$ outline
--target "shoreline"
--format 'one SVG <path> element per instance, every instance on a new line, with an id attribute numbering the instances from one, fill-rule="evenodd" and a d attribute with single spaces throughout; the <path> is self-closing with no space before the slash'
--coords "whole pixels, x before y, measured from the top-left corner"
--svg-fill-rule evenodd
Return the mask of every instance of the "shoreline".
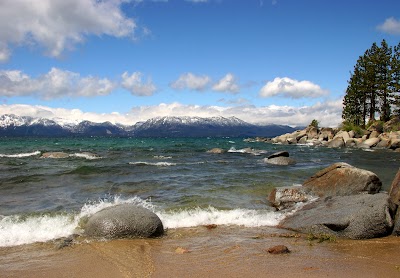
<path id="1" fill-rule="evenodd" d="M 42 243 L 0 248 L 0 271 L 2 277 L 217 277 L 221 276 L 232 277 L 311 277 L 396 277 L 400 274 L 400 239 L 393 236 L 367 240 L 353 240 L 339 239 L 334 242 L 326 242 L 310 241 L 306 235 L 297 235 L 288 231 L 270 227 L 248 228 L 237 226 L 218 226 L 213 228 L 201 227 L 169 230 L 166 236 L 154 239 L 129 239 L 105 241 L 88 241 L 82 239 L 68 247 L 60 248 L 53 242 Z M 268 254 L 267 249 L 274 245 L 286 245 L 292 253 L 277 255 Z"/>

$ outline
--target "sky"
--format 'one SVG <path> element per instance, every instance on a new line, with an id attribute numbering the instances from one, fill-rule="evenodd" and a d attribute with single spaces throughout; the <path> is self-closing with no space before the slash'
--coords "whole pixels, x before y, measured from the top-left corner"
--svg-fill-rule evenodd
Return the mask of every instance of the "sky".
<path id="1" fill-rule="evenodd" d="M 322 126 L 338 126 L 341 122 L 342 102 L 351 72 L 358 58 L 375 42 L 380 43 L 384 38 L 391 47 L 400 43 L 400 1 L 394 0 L 132 0 L 0 0 L 0 114 L 67 119 L 71 121 L 89 120 L 95 122 L 107 121 L 129 125 L 158 116 L 237 117 L 250 123 L 263 124 L 307 125 L 315 118 Z"/>

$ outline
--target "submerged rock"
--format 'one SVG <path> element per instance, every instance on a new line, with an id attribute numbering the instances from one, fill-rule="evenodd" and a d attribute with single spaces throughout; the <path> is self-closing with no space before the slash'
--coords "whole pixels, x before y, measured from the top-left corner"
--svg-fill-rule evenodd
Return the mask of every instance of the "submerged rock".
<path id="1" fill-rule="evenodd" d="M 289 157 L 289 153 L 286 151 L 280 151 L 282 152 L 278 152 L 271 154 L 272 155 L 268 156 L 268 160 L 269 159 L 277 157 Z"/>
<path id="2" fill-rule="evenodd" d="M 381 189 L 382 183 L 376 174 L 370 171 L 354 167 L 346 163 L 339 162 L 341 163 L 336 163 L 326 168 L 321 170 L 303 183 L 303 186 L 311 192 L 321 197 L 332 196 L 342 196 L 356 194 L 363 192 L 371 194 L 377 193 Z"/>
<path id="3" fill-rule="evenodd" d="M 46 152 L 41 155 L 41 158 L 53 158 L 57 159 L 61 158 L 65 158 L 69 157 L 69 154 L 62 152 Z"/>
<path id="4" fill-rule="evenodd" d="M 362 194 L 347 196 L 340 196 L 323 198 L 316 201 L 305 206 L 300 210 L 289 216 L 281 222 L 280 227 L 304 233 L 324 233 L 340 237 L 354 239 L 365 239 L 386 236 L 391 233 L 393 225 L 392 217 L 393 207 L 388 200 L 388 195 L 384 193 L 376 194 Z"/>
<path id="5" fill-rule="evenodd" d="M 220 148 L 215 148 L 208 150 L 207 153 L 220 154 L 225 153 L 225 150 L 224 150 Z"/>
<path id="6" fill-rule="evenodd" d="M 117 238 L 144 238 L 161 236 L 164 232 L 163 224 L 157 215 L 145 208 L 130 204 L 123 204 L 117 206 L 106 208 L 96 213 L 90 217 L 85 227 L 85 234 L 91 237 L 112 239 Z"/>
<path id="7" fill-rule="evenodd" d="M 294 159 L 287 157 L 280 156 L 278 157 L 274 157 L 269 159 L 269 158 L 264 159 L 264 162 L 268 164 L 277 165 L 285 166 L 289 165 L 293 165 L 297 163 L 296 162 Z"/>

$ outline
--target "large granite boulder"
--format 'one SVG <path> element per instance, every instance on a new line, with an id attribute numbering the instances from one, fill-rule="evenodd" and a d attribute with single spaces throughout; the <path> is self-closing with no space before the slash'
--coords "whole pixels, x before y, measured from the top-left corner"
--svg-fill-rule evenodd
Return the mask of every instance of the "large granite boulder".
<path id="1" fill-rule="evenodd" d="M 381 189 L 382 183 L 376 174 L 372 172 L 354 167 L 346 163 L 339 162 L 321 170 L 303 183 L 304 187 L 314 194 L 321 197 L 332 196 L 343 196 L 361 193 L 363 192 L 371 194 L 377 193 Z"/>
<path id="2" fill-rule="evenodd" d="M 339 196 L 322 198 L 305 206 L 300 210 L 289 216 L 280 223 L 280 227 L 304 233 L 313 233 L 317 234 L 322 233 L 350 239 L 365 239 L 385 236 L 391 234 L 393 226 L 392 215 L 394 209 L 388 199 L 388 194 L 384 193 L 376 194 L 362 194 L 347 196 Z"/>
<path id="3" fill-rule="evenodd" d="M 163 225 L 158 216 L 149 210 L 132 204 L 123 204 L 106 208 L 96 213 L 90 217 L 85 227 L 84 232 L 89 237 L 113 239 L 116 238 L 144 238 L 161 236 L 164 231 Z"/>
<path id="4" fill-rule="evenodd" d="M 345 143 L 342 137 L 337 137 L 328 142 L 327 147 L 334 148 L 339 148 L 344 147 Z"/>
<path id="5" fill-rule="evenodd" d="M 373 147 L 377 145 L 380 141 L 380 139 L 376 137 L 372 138 L 370 138 L 361 143 L 358 147 L 361 148 L 368 149 Z"/>
<path id="6" fill-rule="evenodd" d="M 390 200 L 395 204 L 398 206 L 400 205 L 400 167 L 392 182 L 389 192 Z"/>

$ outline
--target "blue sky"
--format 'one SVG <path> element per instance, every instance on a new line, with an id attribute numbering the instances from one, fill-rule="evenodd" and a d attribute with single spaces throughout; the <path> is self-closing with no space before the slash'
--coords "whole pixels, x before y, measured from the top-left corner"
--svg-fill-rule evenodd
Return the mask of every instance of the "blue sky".
<path id="1" fill-rule="evenodd" d="M 350 73 L 358 57 L 375 42 L 380 43 L 384 38 L 392 47 L 400 42 L 400 0 L 338 0 L 334 1 L 322 0 L 127 0 L 96 1 L 92 0 L 44 0 L 38 1 L 16 0 L 2 0 L 0 4 L 0 114 L 10 113 L 51 118 L 65 118 L 71 121 L 90 120 L 98 122 L 109 121 L 130 124 L 156 116 L 235 116 L 252 123 L 272 123 L 296 125 L 306 125 L 314 118 L 327 126 L 337 126 L 341 121 L 342 100 Z"/>

